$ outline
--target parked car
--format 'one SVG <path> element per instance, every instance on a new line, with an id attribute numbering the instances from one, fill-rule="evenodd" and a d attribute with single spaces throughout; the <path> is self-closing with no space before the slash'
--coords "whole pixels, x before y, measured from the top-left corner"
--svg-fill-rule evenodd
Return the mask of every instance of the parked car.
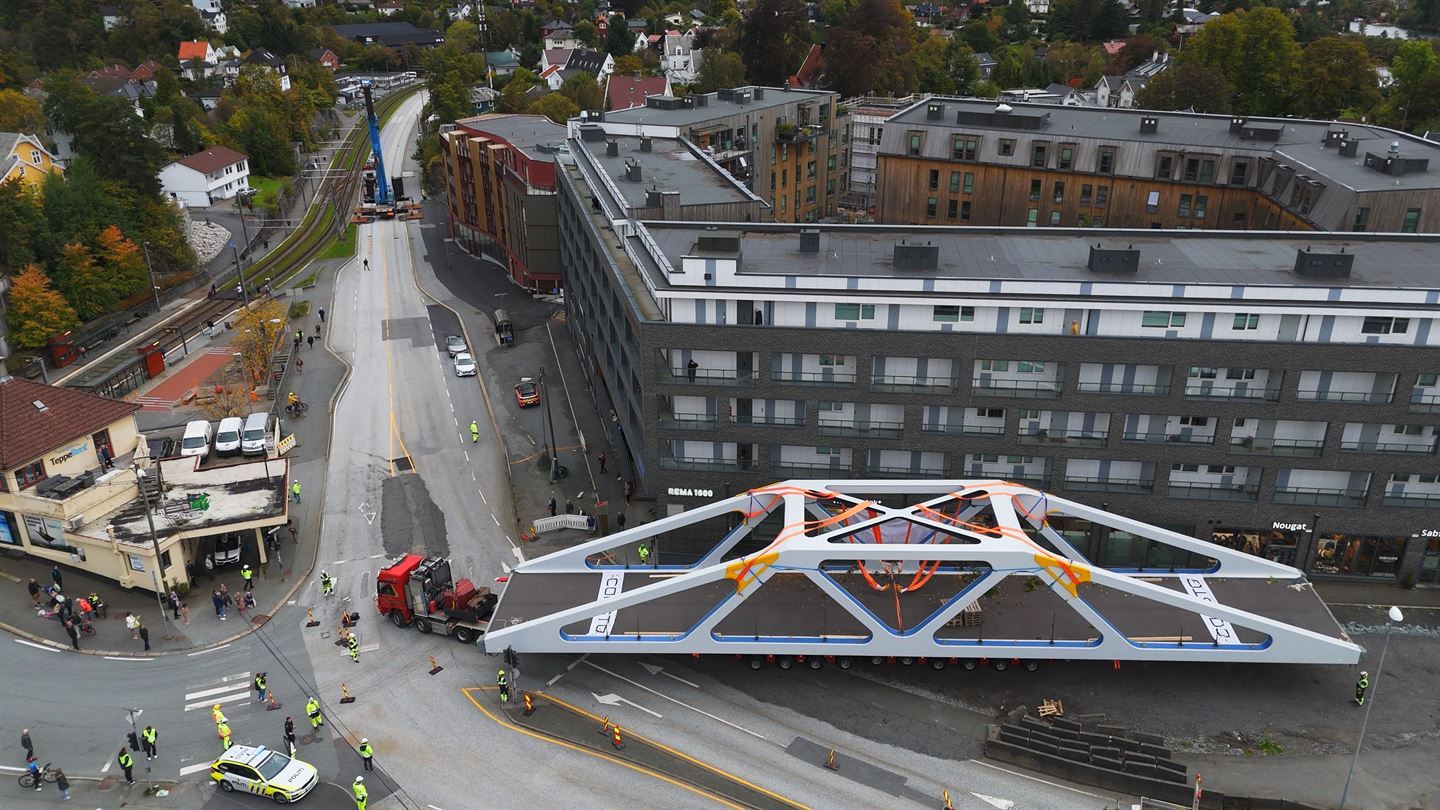
<path id="1" fill-rule="evenodd" d="M 473 357 L 468 353 L 462 352 L 454 356 L 454 369 L 457 377 L 470 376 L 475 376 L 477 373 L 477 368 Z"/>
<path id="2" fill-rule="evenodd" d="M 223 456 L 235 455 L 241 451 L 241 435 L 245 421 L 238 417 L 226 417 L 220 421 L 215 437 L 214 446 L 216 453 Z"/>
<path id="3" fill-rule="evenodd" d="M 210 777 L 217 782 L 222 791 L 248 793 L 272 799 L 280 805 L 298 801 L 312 791 L 318 783 L 318 770 L 309 764 L 263 746 L 233 745 L 211 764 Z"/>
<path id="4" fill-rule="evenodd" d="M 196 420 L 188 423 L 182 438 L 180 456 L 194 456 L 202 458 L 206 457 L 209 453 L 211 441 L 211 426 L 209 422 L 204 420 Z"/>
<path id="5" fill-rule="evenodd" d="M 452 358 L 461 353 L 468 352 L 468 347 L 463 337 L 456 335 L 451 335 L 446 338 L 445 344 L 448 353 Z"/>
<path id="6" fill-rule="evenodd" d="M 537 405 L 541 402 L 541 395 L 537 384 L 530 377 L 526 377 L 514 386 L 515 395 L 518 403 L 521 408 Z"/>
<path id="7" fill-rule="evenodd" d="M 239 536 L 235 534 L 225 534 L 216 538 L 213 550 L 203 561 L 204 566 L 207 571 L 223 566 L 239 563 L 241 558 L 241 541 Z"/>

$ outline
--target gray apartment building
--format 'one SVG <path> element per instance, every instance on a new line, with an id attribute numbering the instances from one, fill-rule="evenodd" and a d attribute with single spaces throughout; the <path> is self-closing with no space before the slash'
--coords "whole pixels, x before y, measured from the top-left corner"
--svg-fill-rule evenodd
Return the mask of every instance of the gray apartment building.
<path id="1" fill-rule="evenodd" d="M 639 488 L 669 511 L 785 478 L 992 478 L 1017 481 L 1328 576 L 1435 584 L 1440 577 L 1440 466 L 1435 454 L 1440 405 L 1440 272 L 1434 268 L 1440 236 L 997 228 L 990 229 L 653 221 L 633 219 L 612 190 L 623 183 L 587 153 L 601 142 L 571 139 L 573 159 L 556 174 L 568 324 L 594 376 L 594 388 Z M 1184 565 L 1146 541 L 1086 524 L 1057 526 L 1094 560 L 1117 569 Z"/>

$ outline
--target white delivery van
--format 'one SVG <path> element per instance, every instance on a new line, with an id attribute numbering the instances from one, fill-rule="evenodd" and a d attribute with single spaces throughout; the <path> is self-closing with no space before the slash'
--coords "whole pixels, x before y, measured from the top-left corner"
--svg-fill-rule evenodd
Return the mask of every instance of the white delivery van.
<path id="1" fill-rule="evenodd" d="M 257 412 L 246 417 L 241 435 L 242 439 L 242 451 L 244 455 L 262 455 L 266 453 L 269 434 L 269 413 Z"/>
<path id="2" fill-rule="evenodd" d="M 188 423 L 182 438 L 180 456 L 197 456 L 202 458 L 208 455 L 211 438 L 211 427 L 209 421 L 197 420 Z"/>
<path id="3" fill-rule="evenodd" d="M 228 417 L 220 420 L 215 437 L 215 451 L 220 455 L 226 456 L 240 453 L 242 443 L 241 434 L 245 422 L 240 417 Z"/>

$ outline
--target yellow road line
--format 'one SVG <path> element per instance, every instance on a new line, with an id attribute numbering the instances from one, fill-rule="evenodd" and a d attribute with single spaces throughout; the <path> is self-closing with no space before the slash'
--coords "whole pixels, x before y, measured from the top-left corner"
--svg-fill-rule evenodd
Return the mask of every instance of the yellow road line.
<path id="1" fill-rule="evenodd" d="M 471 691 L 490 691 L 494 687 L 470 687 L 460 689 L 474 706 L 494 722 L 506 729 L 521 733 L 532 738 L 559 746 L 628 768 L 638 773 L 649 776 L 713 801 L 722 806 L 736 810 L 747 810 L 744 806 L 664 774 L 614 756 L 560 739 L 541 734 L 499 718 L 477 700 Z"/>
<path id="2" fill-rule="evenodd" d="M 390 427 L 389 436 L 389 450 L 387 456 L 391 476 L 396 475 L 394 446 L 398 442 L 402 452 L 409 463 L 411 471 L 418 473 L 414 460 L 409 453 L 399 429 L 397 421 L 393 388 L 393 351 L 389 332 L 391 320 L 390 293 L 388 282 L 389 267 L 387 262 L 383 271 L 385 275 L 382 279 L 384 294 L 384 314 L 385 332 L 382 339 L 385 349 L 387 376 L 387 401 Z M 367 235 L 367 242 L 373 247 L 373 228 Z"/>

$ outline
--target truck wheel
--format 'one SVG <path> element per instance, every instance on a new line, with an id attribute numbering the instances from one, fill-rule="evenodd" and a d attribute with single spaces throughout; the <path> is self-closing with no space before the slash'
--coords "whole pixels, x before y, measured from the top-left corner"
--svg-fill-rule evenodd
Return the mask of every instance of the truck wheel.
<path id="1" fill-rule="evenodd" d="M 414 621 L 414 626 L 416 630 L 422 634 L 429 634 L 432 630 L 432 626 L 430 620 L 426 618 L 417 617 Z"/>
<path id="2" fill-rule="evenodd" d="M 1002 672 L 1007 670 L 1009 666 L 1009 661 L 1006 659 L 994 659 L 991 663 L 994 670 L 998 672 Z"/>
<path id="3" fill-rule="evenodd" d="M 905 656 L 898 659 L 901 664 L 905 666 L 910 666 L 915 663 L 915 659 L 913 657 Z"/>
<path id="4" fill-rule="evenodd" d="M 464 627 L 457 627 L 454 634 L 456 640 L 461 644 L 468 645 L 475 641 L 475 637 L 474 633 L 470 628 Z"/>
<path id="5" fill-rule="evenodd" d="M 963 669 L 967 671 L 971 671 L 977 668 L 978 664 L 977 660 L 972 658 L 967 658 L 963 660 L 962 665 Z"/>
<path id="6" fill-rule="evenodd" d="M 929 663 L 930 667 L 935 670 L 943 670 L 946 665 L 946 660 L 943 658 L 936 657 L 929 659 Z"/>
<path id="7" fill-rule="evenodd" d="M 822 668 L 824 663 L 823 659 L 818 656 L 809 656 L 806 662 L 811 670 L 818 670 Z"/>
<path id="8" fill-rule="evenodd" d="M 854 661 L 853 658 L 847 656 L 843 656 L 836 659 L 836 665 L 842 670 L 850 670 L 853 666 Z"/>
<path id="9" fill-rule="evenodd" d="M 794 664 L 794 659 L 790 656 L 779 656 L 776 660 L 777 666 L 782 670 L 791 670 Z"/>
<path id="10" fill-rule="evenodd" d="M 752 656 L 748 658 L 747 663 L 751 670 L 758 671 L 762 669 L 764 665 L 764 658 L 760 656 Z"/>
<path id="11" fill-rule="evenodd" d="M 1038 660 L 1027 660 L 1023 662 L 1023 669 L 1028 672 L 1034 672 L 1038 670 L 1040 666 Z"/>
<path id="12" fill-rule="evenodd" d="M 389 612 L 389 617 L 393 625 L 398 628 L 402 628 L 406 627 L 408 623 L 406 621 L 403 614 L 400 610 L 396 609 Z"/>

